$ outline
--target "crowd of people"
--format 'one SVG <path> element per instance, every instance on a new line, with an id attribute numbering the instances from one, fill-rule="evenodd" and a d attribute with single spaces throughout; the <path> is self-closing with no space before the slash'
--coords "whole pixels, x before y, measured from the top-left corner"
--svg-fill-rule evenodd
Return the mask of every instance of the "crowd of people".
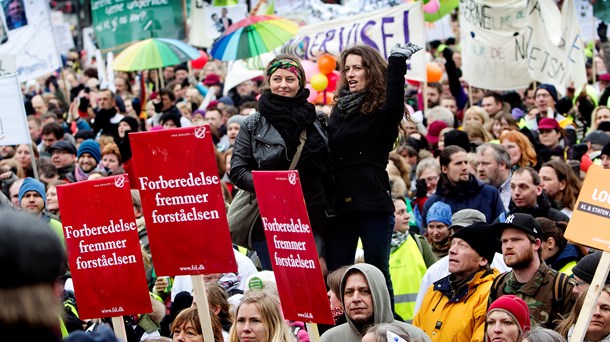
<path id="1" fill-rule="evenodd" d="M 348 46 L 338 58 L 339 81 L 332 103 L 310 103 L 306 72 L 297 56 L 279 55 L 269 62 L 262 77 L 247 80 L 232 89 L 222 89 L 227 70 L 221 61 L 211 60 L 199 71 L 180 64 L 137 74 L 116 72 L 113 91 L 100 85 L 95 69 L 82 67 L 77 54 L 60 74 L 24 83 L 23 88 L 31 144 L 0 147 L 1 204 L 8 209 L 0 213 L 0 259 L 11 271 L 0 287 L 0 328 L 8 337 L 53 341 L 82 341 L 94 335 L 113 341 L 108 319 L 81 321 L 66 258 L 61 215 L 56 186 L 126 173 L 133 169 L 129 133 L 208 124 L 210 128 L 227 209 L 239 190 L 263 197 L 274 189 L 254 189 L 251 171 L 298 169 L 335 326 L 320 326 L 322 341 L 430 341 L 563 341 L 570 338 L 602 253 L 567 241 L 564 234 L 575 207 L 584 177 L 590 168 L 610 169 L 610 47 L 604 25 L 600 25 L 598 51 L 589 63 L 596 63 L 596 75 L 588 67 L 589 85 L 571 85 L 561 96 L 553 85 L 533 82 L 528 88 L 502 92 L 474 88 L 461 82 L 459 45 L 452 39 L 441 47 L 433 41 L 426 51 L 411 43 L 395 45 L 386 61 L 377 50 L 365 45 Z M 129 341 L 203 341 L 203 329 L 212 328 L 215 341 L 310 341 L 304 322 L 285 320 L 260 217 L 249 231 L 251 246 L 234 246 L 239 272 L 205 275 L 209 308 L 197 307 L 189 277 L 160 275 L 155 272 L 139 191 L 131 190 L 153 311 L 123 318 Z M 424 53 L 445 70 L 441 82 L 415 85 L 405 82 L 408 59 L 415 53 Z M 586 341 L 610 341 L 610 286 L 605 286 L 586 331 Z M 210 310 L 211 327 L 202 327 L 197 310 Z M 168 86 L 157 88 L 161 77 Z"/>

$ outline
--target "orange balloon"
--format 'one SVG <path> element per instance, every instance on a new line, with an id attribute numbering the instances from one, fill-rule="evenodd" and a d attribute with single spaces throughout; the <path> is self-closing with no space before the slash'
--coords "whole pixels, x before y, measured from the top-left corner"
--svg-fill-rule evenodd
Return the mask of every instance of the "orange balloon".
<path id="1" fill-rule="evenodd" d="M 318 64 L 318 68 L 320 72 L 326 75 L 332 72 L 336 68 L 336 64 L 337 64 L 336 60 L 334 56 L 327 54 L 323 54 L 325 55 L 320 56 L 317 63 Z"/>
<path id="2" fill-rule="evenodd" d="M 438 82 L 441 80 L 442 76 L 442 70 L 437 64 L 433 63 L 427 63 L 426 66 L 427 82 Z"/>
<path id="3" fill-rule="evenodd" d="M 319 92 L 316 97 L 315 102 L 316 105 L 329 105 L 333 103 L 333 100 L 334 94 L 330 92 Z"/>

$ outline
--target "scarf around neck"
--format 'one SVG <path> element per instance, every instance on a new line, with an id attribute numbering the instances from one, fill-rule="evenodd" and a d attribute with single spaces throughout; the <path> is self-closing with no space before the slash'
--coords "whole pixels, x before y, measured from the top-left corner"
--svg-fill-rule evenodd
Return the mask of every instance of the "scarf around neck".
<path id="1" fill-rule="evenodd" d="M 316 114 L 315 107 L 307 101 L 309 94 L 309 90 L 305 88 L 300 90 L 294 97 L 287 97 L 274 94 L 269 91 L 264 91 L 259 100 L 259 111 L 279 133 L 286 145 L 288 156 L 294 156 L 297 148 L 300 143 L 300 135 L 303 129 L 312 124 L 316 119 Z"/>
<path id="2" fill-rule="evenodd" d="M 347 89 L 343 88 L 340 92 L 340 96 L 337 102 L 337 106 L 340 110 L 340 117 L 344 119 L 348 119 L 359 112 L 364 98 L 367 91 L 361 91 L 352 93 Z"/>
<path id="3" fill-rule="evenodd" d="M 396 250 L 408 239 L 409 235 L 408 233 L 403 233 L 398 231 L 394 231 L 391 238 L 391 249 L 390 253 L 392 253 Z"/>

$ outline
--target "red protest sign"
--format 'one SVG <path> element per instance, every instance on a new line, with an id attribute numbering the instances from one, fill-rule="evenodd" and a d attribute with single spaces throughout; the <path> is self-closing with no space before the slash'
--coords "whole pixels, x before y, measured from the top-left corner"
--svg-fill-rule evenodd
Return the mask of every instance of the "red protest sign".
<path id="1" fill-rule="evenodd" d="M 253 178 L 267 243 L 285 318 L 291 320 L 329 324 L 334 324 L 327 293 L 321 271 L 316 247 L 302 192 L 298 171 L 253 171 Z"/>
<path id="2" fill-rule="evenodd" d="M 125 174 L 114 177 L 110 177 L 58 186 L 57 191 L 59 204 L 62 209 L 62 220 L 68 255 L 69 266 L 73 280 L 80 318 L 84 319 L 148 313 L 152 311 L 141 250 L 128 180 Z"/>
<path id="3" fill-rule="evenodd" d="M 227 222 L 225 204 L 222 193 L 215 155 L 209 125 L 130 134 L 133 159 L 137 172 L 137 188 L 140 192 L 153 260 L 157 274 L 167 276 L 236 272 L 237 268 Z"/>

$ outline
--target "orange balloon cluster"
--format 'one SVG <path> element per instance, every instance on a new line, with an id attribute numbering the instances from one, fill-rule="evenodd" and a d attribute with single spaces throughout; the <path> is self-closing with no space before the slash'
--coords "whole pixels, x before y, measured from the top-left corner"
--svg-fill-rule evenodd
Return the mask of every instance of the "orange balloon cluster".
<path id="1" fill-rule="evenodd" d="M 324 54 L 318 58 L 317 65 L 316 64 L 317 70 L 314 70 L 312 62 L 307 61 L 303 61 L 303 65 L 306 73 L 306 77 L 309 82 L 310 97 L 307 100 L 316 104 L 328 104 L 332 103 L 333 93 L 336 88 L 339 78 L 339 72 L 335 70 L 337 66 L 337 62 L 336 58 L 328 54 Z"/>

